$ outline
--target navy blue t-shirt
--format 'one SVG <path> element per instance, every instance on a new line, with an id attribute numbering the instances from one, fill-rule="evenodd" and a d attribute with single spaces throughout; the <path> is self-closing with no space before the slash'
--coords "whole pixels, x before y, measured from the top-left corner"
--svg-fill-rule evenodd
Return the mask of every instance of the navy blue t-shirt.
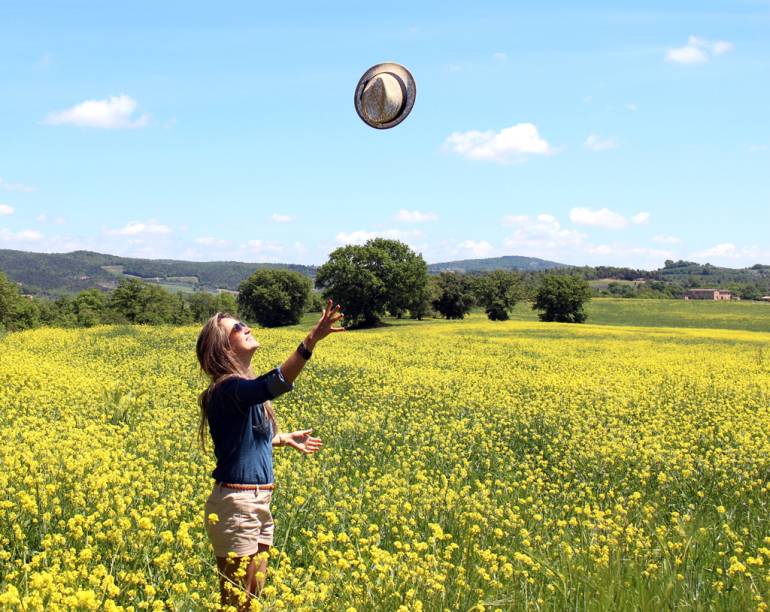
<path id="1" fill-rule="evenodd" d="M 254 379 L 233 378 L 221 383 L 215 390 L 210 400 L 207 412 L 209 430 L 213 441 L 217 465 L 212 475 L 215 480 L 227 483 L 252 484 L 268 484 L 273 482 L 272 449 L 273 428 L 265 413 L 263 403 L 293 389 L 293 385 L 285 381 L 278 367 Z"/>

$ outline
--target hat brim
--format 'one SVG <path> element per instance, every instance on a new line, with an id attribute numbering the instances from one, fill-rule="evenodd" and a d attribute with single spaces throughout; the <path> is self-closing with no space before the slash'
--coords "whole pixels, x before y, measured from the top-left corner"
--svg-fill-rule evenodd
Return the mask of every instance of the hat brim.
<path id="1" fill-rule="evenodd" d="M 354 102 L 357 113 L 366 124 L 377 129 L 386 129 L 394 127 L 403 121 L 409 114 L 413 108 L 416 96 L 416 83 L 409 70 L 399 64 L 391 62 L 387 62 L 373 66 L 365 72 L 359 81 L 355 91 Z M 385 123 L 372 122 L 366 115 L 362 106 L 362 92 L 371 79 L 382 73 L 390 73 L 400 81 L 406 99 L 398 115 L 390 121 Z"/>

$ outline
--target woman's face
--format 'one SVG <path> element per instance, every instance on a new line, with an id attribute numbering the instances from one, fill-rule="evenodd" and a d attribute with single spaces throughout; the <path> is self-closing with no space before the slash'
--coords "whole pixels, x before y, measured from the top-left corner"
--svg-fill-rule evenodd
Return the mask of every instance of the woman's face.
<path id="1" fill-rule="evenodd" d="M 261 344 L 251 335 L 251 330 L 247 325 L 232 318 L 224 318 L 219 322 L 228 334 L 231 349 L 239 358 L 249 358 Z"/>

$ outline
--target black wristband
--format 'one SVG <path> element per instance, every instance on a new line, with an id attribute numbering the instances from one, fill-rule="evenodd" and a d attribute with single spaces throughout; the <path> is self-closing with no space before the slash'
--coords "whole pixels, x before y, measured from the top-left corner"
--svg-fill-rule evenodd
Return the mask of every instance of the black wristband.
<path id="1" fill-rule="evenodd" d="M 306 361 L 310 359 L 312 355 L 312 351 L 308 350 L 305 346 L 303 342 L 302 343 L 301 341 L 296 350 L 300 354 L 302 358 L 306 360 Z"/>

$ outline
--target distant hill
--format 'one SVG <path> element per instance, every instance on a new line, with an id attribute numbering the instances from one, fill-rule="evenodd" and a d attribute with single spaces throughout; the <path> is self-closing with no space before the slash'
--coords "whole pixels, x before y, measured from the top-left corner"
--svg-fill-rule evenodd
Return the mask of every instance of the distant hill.
<path id="1" fill-rule="evenodd" d="M 569 268 L 569 265 L 536 258 L 520 256 L 505 256 L 492 258 L 459 260 L 428 265 L 428 272 L 435 273 L 445 271 L 474 272 L 490 271 L 500 269 L 522 271 L 540 271 L 558 268 Z"/>
<path id="2" fill-rule="evenodd" d="M 237 291 L 239 284 L 257 269 L 271 268 L 293 270 L 314 279 L 318 267 L 285 263 L 249 263 L 233 261 L 199 262 L 178 260 L 129 258 L 87 251 L 58 254 L 48 254 L 0 249 L 0 271 L 21 286 L 21 293 L 52 296 L 75 293 L 93 287 L 112 290 L 122 278 L 139 278 L 145 281 L 158 284 L 171 291 Z M 754 299 L 770 294 L 770 266 L 758 264 L 750 268 L 734 269 L 683 261 L 666 261 L 663 268 L 653 271 L 614 267 L 577 267 L 542 259 L 520 256 L 506 256 L 493 258 L 462 260 L 430 264 L 427 270 L 434 275 L 445 270 L 472 273 L 502 269 L 536 273 L 550 269 L 567 268 L 591 281 L 598 288 L 607 289 L 613 280 L 644 288 L 655 282 L 684 289 L 695 287 L 711 287 L 735 290 L 744 297 Z"/>
<path id="3" fill-rule="evenodd" d="M 213 292 L 223 290 L 236 291 L 241 281 L 260 268 L 276 268 L 294 270 L 311 277 L 315 276 L 316 267 L 295 264 L 249 263 L 231 261 L 213 262 L 196 262 L 177 260 L 129 258 L 87 251 L 78 251 L 60 254 L 46 254 L 0 249 L 0 269 L 10 279 L 20 284 L 23 293 L 39 295 L 52 295 L 76 293 L 87 288 L 98 287 L 112 290 L 122 278 L 133 277 L 159 284 L 172 291 L 190 291 L 203 290 Z"/>
<path id="4" fill-rule="evenodd" d="M 234 261 L 200 262 L 178 260 L 130 258 L 87 251 L 53 254 L 0 249 L 0 270 L 12 280 L 20 284 L 23 293 L 41 295 L 73 294 L 88 288 L 97 287 L 107 290 L 115 288 L 121 279 L 133 277 L 161 285 L 171 291 L 236 291 L 240 283 L 257 269 L 266 268 L 293 270 L 314 279 L 318 267 L 285 263 L 247 263 Z M 472 272 L 500 269 L 531 271 L 569 267 L 564 264 L 529 257 L 508 256 L 496 258 L 467 260 L 432 264 L 427 267 L 431 274 L 449 270 Z"/>

